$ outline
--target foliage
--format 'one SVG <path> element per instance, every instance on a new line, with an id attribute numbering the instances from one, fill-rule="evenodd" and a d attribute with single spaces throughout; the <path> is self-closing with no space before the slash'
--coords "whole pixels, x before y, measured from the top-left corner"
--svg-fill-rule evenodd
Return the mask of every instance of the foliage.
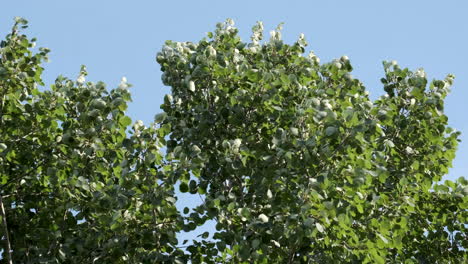
<path id="1" fill-rule="evenodd" d="M 429 83 L 423 70 L 412 71 L 400 68 L 395 62 L 384 62 L 385 76 L 382 81 L 387 94 L 372 102 L 361 82 L 351 76 L 352 67 L 347 56 L 322 65 L 313 53 L 303 57 L 306 44 L 303 34 L 292 46 L 281 41 L 281 25 L 270 33 L 271 39 L 262 44 L 263 24 L 254 25 L 251 43 L 242 42 L 232 20 L 217 25 L 216 30 L 198 43 L 168 42 L 156 58 L 164 72 L 162 81 L 173 89 L 162 107 L 166 115 L 163 124 L 172 125 L 168 145 L 168 157 L 180 170 L 181 191 L 204 194 L 206 201 L 187 217 L 193 228 L 210 218 L 216 221 L 216 231 L 211 239 L 203 240 L 188 248 L 192 262 L 269 263 L 332 263 L 336 262 L 379 263 L 395 262 L 416 263 L 463 262 L 467 255 L 467 188 L 465 179 L 436 185 L 448 171 L 455 154 L 459 133 L 447 126 L 447 118 L 443 113 L 444 99 L 454 78 L 451 74 L 444 80 L 435 80 Z"/>
<path id="2" fill-rule="evenodd" d="M 290 46 L 281 41 L 281 25 L 271 33 L 271 40 L 263 42 L 263 24 L 254 25 L 251 43 L 242 42 L 231 20 L 218 24 L 216 30 L 198 43 L 168 41 L 156 58 L 163 72 L 162 81 L 173 89 L 164 99 L 163 113 L 156 115 L 154 124 L 146 128 L 140 120 L 134 123 L 124 114 L 131 96 L 125 78 L 118 88 L 108 91 L 103 83 L 86 82 L 87 71 L 83 66 L 76 82 L 60 76 L 50 90 L 38 89 L 43 85 L 41 64 L 47 57 L 48 49 L 34 50 L 34 42 L 18 31 L 26 26 L 25 19 L 17 19 L 12 31 L 0 45 L 0 201 L 6 212 L 0 211 L 0 241 L 4 246 L 0 263 L 127 263 L 439 263 L 463 263 L 467 256 L 467 183 L 465 179 L 440 183 L 455 155 L 459 133 L 447 126 L 447 118 L 443 112 L 445 98 L 453 81 L 453 75 L 429 83 L 424 72 L 403 69 L 393 62 L 384 62 L 385 76 L 382 81 L 386 95 L 372 102 L 361 82 L 351 76 L 352 67 L 347 56 L 322 65 L 314 54 L 303 55 L 307 44 L 303 35 Z M 208 220 L 216 221 L 216 233 L 202 233 L 200 239 L 181 246 L 175 233 L 195 230 Z M 205 198 L 202 205 L 179 212 L 176 207 L 175 185 L 181 191 Z"/>
<path id="3" fill-rule="evenodd" d="M 124 112 L 131 97 L 124 79 L 119 87 L 108 92 L 103 83 L 85 82 L 86 72 L 84 66 L 76 82 L 60 76 L 50 90 L 40 91 L 37 85 L 43 85 L 40 77 L 43 70 L 40 65 L 46 58 L 48 49 L 40 49 L 35 55 L 32 51 L 34 41 L 19 33 L 19 29 L 27 27 L 25 19 L 17 19 L 12 31 L 1 44 L 0 85 L 0 192 L 6 212 L 6 219 L 14 263 L 133 263 L 153 261 L 173 263 L 176 256 L 182 254 L 173 247 L 178 244 L 175 235 L 180 217 L 175 207 L 174 189 L 166 172 L 170 168 L 163 164 L 160 149 L 164 143 L 164 128 L 145 127 L 140 121 L 135 123 L 130 130 L 131 120 Z M 9 259 L 4 246 L 1 264 Z M 0 235 L 5 239 L 3 227 Z"/>

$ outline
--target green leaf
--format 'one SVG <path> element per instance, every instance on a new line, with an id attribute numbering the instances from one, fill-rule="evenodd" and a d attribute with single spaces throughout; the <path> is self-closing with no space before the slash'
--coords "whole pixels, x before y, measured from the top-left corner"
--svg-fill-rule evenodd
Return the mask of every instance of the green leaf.
<path id="1" fill-rule="evenodd" d="M 181 182 L 179 186 L 179 188 L 180 192 L 184 193 L 188 192 L 189 188 L 188 184 L 185 182 Z"/>
<path id="2" fill-rule="evenodd" d="M 261 242 L 259 239 L 256 239 L 252 240 L 252 247 L 253 249 L 257 249 L 259 246 Z"/>
<path id="3" fill-rule="evenodd" d="M 161 113 L 160 113 L 156 115 L 155 116 L 154 122 L 157 123 L 161 123 L 166 119 L 167 115 L 167 113 L 163 113 L 165 112 Z"/>
<path id="4" fill-rule="evenodd" d="M 127 116 L 124 116 L 120 119 L 119 123 L 121 126 L 126 127 L 132 124 L 132 122 L 131 118 Z"/>
<path id="5" fill-rule="evenodd" d="M 337 128 L 332 126 L 331 127 L 327 127 L 325 131 L 325 134 L 328 136 L 330 136 L 336 133 L 337 132 Z"/>

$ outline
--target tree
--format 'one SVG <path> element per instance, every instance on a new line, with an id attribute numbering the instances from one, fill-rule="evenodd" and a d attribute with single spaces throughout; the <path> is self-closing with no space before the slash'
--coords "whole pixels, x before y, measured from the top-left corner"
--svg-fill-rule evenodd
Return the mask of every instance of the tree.
<path id="1" fill-rule="evenodd" d="M 262 44 L 263 25 L 255 24 L 250 44 L 242 42 L 232 20 L 217 25 L 216 30 L 198 43 L 167 42 L 156 58 L 161 65 L 163 83 L 171 87 L 171 94 L 166 96 L 163 109 L 167 115 L 162 123 L 171 127 L 167 144 L 168 159 L 182 172 L 179 176 L 181 190 L 205 194 L 205 202 L 186 218 L 195 226 L 211 218 L 217 222 L 213 240 L 203 240 L 188 248 L 192 263 L 328 263 L 341 262 L 364 263 L 461 263 L 467 259 L 467 181 L 462 178 L 455 182 L 438 183 L 448 171 L 455 154 L 459 133 L 447 126 L 447 118 L 443 113 L 444 101 L 454 77 L 450 74 L 443 80 L 435 80 L 429 83 L 423 70 L 412 71 L 400 68 L 395 62 L 384 62 L 385 77 L 381 79 L 386 94 L 373 103 L 361 82 L 351 76 L 352 67 L 347 56 L 322 65 L 313 53 L 303 56 L 307 44 L 302 34 L 292 46 L 281 41 L 281 25 L 270 33 L 270 40 Z"/>
<path id="2" fill-rule="evenodd" d="M 447 118 L 443 113 L 444 100 L 454 77 L 428 82 L 424 72 L 402 69 L 395 63 L 384 62 L 385 76 L 382 80 L 386 94 L 375 101 L 370 100 L 363 84 L 351 76 L 352 67 L 347 56 L 322 65 L 313 53 L 303 56 L 307 44 L 302 34 L 296 43 L 287 46 L 281 39 L 281 26 L 271 32 L 270 40 L 262 43 L 263 25 L 254 25 L 251 43 L 242 42 L 231 20 L 218 24 L 216 30 L 198 43 L 168 41 L 156 58 L 163 72 L 162 81 L 173 90 L 164 98 L 163 113 L 156 115 L 154 124 L 147 127 L 140 121 L 134 123 L 124 114 L 131 96 L 125 78 L 118 88 L 108 91 L 103 83 L 86 82 L 86 70 L 83 66 L 76 82 L 60 76 L 50 90 L 42 89 L 41 64 L 47 57 L 48 49 L 33 52 L 34 41 L 21 34 L 20 29 L 26 27 L 25 19 L 17 19 L 12 31 L 0 45 L 0 242 L 4 245 L 0 263 L 31 263 L 44 262 L 67 263 L 349 263 L 462 263 L 467 257 L 467 183 L 465 179 L 439 183 L 448 170 L 454 157 L 459 133 L 447 126 Z M 208 220 L 216 221 L 216 233 L 202 233 L 199 240 L 179 244 L 176 233 L 194 230 Z M 203 196 L 203 204 L 179 212 L 175 206 L 175 185 L 180 191 Z"/>
<path id="3" fill-rule="evenodd" d="M 27 25 L 25 20 L 18 18 L 11 32 L 1 44 L 0 57 L 0 186 L 1 222 L 0 241 L 4 246 L 0 263 L 141 263 L 156 262 L 174 263 L 183 252 L 175 249 L 177 242 L 175 233 L 178 229 L 180 216 L 175 207 L 174 187 L 166 171 L 171 171 L 162 161 L 160 149 L 164 143 L 164 136 L 169 127 L 146 127 L 139 121 L 130 128 L 131 120 L 124 112 L 130 99 L 129 86 L 124 79 L 119 87 L 108 92 L 103 83 L 85 82 L 86 71 L 83 66 L 76 82 L 60 76 L 49 90 L 42 91 L 37 87 L 43 84 L 40 77 L 43 70 L 40 65 L 47 57 L 48 50 L 43 48 L 34 54 L 31 50 L 35 43 L 18 32 Z"/>

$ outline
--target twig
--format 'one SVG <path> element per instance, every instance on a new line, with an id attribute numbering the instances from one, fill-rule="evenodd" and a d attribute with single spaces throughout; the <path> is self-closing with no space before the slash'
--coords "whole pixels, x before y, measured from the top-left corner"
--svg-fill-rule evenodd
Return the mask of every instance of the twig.
<path id="1" fill-rule="evenodd" d="M 11 250 L 11 246 L 10 242 L 9 235 L 6 218 L 6 215 L 4 207 L 3 200 L 2 196 L 0 196 L 0 214 L 2 218 L 3 226 L 6 240 L 6 244 L 7 260 L 9 264 L 13 264 L 12 259 Z"/>

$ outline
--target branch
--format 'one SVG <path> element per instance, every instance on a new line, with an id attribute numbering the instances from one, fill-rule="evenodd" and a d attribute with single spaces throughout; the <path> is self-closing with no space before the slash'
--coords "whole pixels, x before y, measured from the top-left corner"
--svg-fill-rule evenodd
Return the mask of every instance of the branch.
<path id="1" fill-rule="evenodd" d="M 3 200 L 2 196 L 0 196 L 0 215 L 2 218 L 2 222 L 6 240 L 6 244 L 7 260 L 9 264 L 13 264 L 12 259 L 11 250 L 11 246 L 10 242 L 9 235 L 6 218 L 6 215 L 4 207 Z"/>

